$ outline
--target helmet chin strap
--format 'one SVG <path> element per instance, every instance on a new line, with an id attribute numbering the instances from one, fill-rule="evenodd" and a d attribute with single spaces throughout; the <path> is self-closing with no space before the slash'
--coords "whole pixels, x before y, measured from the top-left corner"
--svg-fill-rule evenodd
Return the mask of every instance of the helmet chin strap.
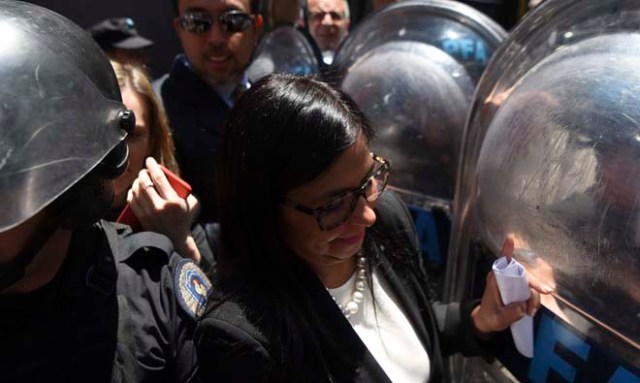
<path id="1" fill-rule="evenodd" d="M 22 248 L 16 257 L 7 263 L 0 264 L 0 293 L 24 278 L 26 269 L 40 251 L 52 236 L 58 227 L 58 224 L 55 219 L 49 219 L 30 236 L 26 243 L 26 246 Z"/>

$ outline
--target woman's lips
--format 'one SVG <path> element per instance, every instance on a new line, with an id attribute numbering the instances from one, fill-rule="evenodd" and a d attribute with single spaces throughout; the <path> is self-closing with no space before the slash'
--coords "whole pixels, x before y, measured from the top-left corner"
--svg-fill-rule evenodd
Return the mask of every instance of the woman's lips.
<path id="1" fill-rule="evenodd" d="M 365 232 L 363 230 L 362 232 L 355 235 L 353 235 L 338 237 L 337 240 L 345 244 L 350 245 L 356 244 L 361 242 L 363 240 Z"/>

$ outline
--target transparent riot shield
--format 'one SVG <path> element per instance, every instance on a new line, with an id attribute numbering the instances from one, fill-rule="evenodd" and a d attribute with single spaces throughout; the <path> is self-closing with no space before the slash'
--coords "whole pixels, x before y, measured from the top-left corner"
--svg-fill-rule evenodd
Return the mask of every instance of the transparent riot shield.
<path id="1" fill-rule="evenodd" d="M 530 381 L 547 381 L 559 376 L 568 381 L 640 381 L 640 208 L 640 3 L 614 0 L 549 0 L 525 18 L 495 55 L 477 91 L 465 134 L 461 173 L 454 206 L 455 213 L 447 276 L 446 298 L 459 301 L 471 293 L 473 281 L 484 277 L 483 264 L 471 265 L 470 259 L 492 262 L 506 236 L 513 237 L 516 247 L 515 258 L 526 267 L 531 276 L 554 288 L 555 292 L 543 298 L 543 309 L 537 318 L 534 358 L 530 360 L 501 350 L 497 353 L 508 361 L 518 379 Z"/>
<path id="2" fill-rule="evenodd" d="M 304 35 L 293 27 L 284 25 L 275 28 L 264 35 L 254 53 L 254 58 L 247 71 L 248 76 L 252 81 L 256 81 L 269 74 L 276 73 L 288 73 L 300 75 L 310 75 L 318 73 L 319 67 L 318 61 L 310 44 Z"/>
<path id="3" fill-rule="evenodd" d="M 489 58 L 506 34 L 499 26 L 476 10 L 457 2 L 440 0 L 403 1 L 388 7 L 363 22 L 345 40 L 336 54 L 333 67 L 343 90 L 353 98 L 363 111 L 376 131 L 376 138 L 372 144 L 372 150 L 390 160 L 392 167 L 391 185 L 409 205 L 420 235 L 423 253 L 429 263 L 443 268 L 450 227 L 449 212 L 454 193 L 460 145 L 465 120 L 475 86 Z"/>
<path id="4" fill-rule="evenodd" d="M 451 56 L 463 66 L 467 75 L 476 83 L 479 79 L 491 56 L 506 36 L 506 32 L 495 22 L 480 12 L 462 3 L 446 0 L 411 0 L 397 3 L 383 9 L 365 20 L 344 40 L 335 56 L 333 65 L 338 73 L 345 73 L 357 60 L 375 48 L 386 43 L 404 41 L 421 43 L 436 47 Z M 399 60 L 393 66 L 403 66 Z"/>

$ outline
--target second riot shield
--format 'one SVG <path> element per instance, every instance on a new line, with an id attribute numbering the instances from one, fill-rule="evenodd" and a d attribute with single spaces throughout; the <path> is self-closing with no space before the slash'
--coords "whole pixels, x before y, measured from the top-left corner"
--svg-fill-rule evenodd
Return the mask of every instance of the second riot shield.
<path id="1" fill-rule="evenodd" d="M 507 236 L 515 242 L 514 258 L 526 267 L 531 277 L 555 289 L 552 294 L 542 297 L 543 308 L 538 316 L 533 360 L 526 360 L 504 347 L 497 351 L 520 380 L 547 381 L 554 367 L 566 363 L 571 357 L 556 351 L 560 345 L 580 359 L 561 375 L 567 381 L 638 381 L 640 360 L 640 181 L 640 73 L 640 5 L 635 2 L 612 0 L 550 0 L 525 18 L 496 55 L 479 86 L 466 129 L 460 184 L 457 195 L 446 293 L 449 300 L 461 300 L 472 289 L 470 282 L 484 276 L 484 271 L 474 272 L 470 259 L 492 261 Z"/>
<path id="2" fill-rule="evenodd" d="M 301 32 L 290 26 L 280 26 L 273 29 L 263 36 L 254 54 L 254 58 L 247 71 L 248 77 L 254 82 L 269 74 L 276 73 L 287 73 L 299 75 L 310 75 L 318 73 L 319 67 L 318 61 L 315 55 L 310 43 Z"/>
<path id="3" fill-rule="evenodd" d="M 461 3 L 444 0 L 415 0 L 396 3 L 373 15 L 362 23 L 343 43 L 336 54 L 333 67 L 343 90 L 353 98 L 363 111 L 376 131 L 376 138 L 372 144 L 373 150 L 389 159 L 393 168 L 390 184 L 408 204 L 414 216 L 421 240 L 423 253 L 429 262 L 442 265 L 448 242 L 450 204 L 453 198 L 463 128 L 475 86 L 491 55 L 506 34 L 497 24 L 476 10 Z"/>

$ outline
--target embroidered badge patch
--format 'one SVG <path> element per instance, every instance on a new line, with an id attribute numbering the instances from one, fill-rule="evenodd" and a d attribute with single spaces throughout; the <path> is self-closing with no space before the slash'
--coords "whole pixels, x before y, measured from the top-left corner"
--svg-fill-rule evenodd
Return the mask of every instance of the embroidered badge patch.
<path id="1" fill-rule="evenodd" d="M 177 298 L 180 305 L 191 317 L 195 318 L 203 313 L 207 299 L 212 289 L 212 284 L 201 269 L 190 259 L 183 259 L 178 262 L 174 276 L 174 282 Z"/>

